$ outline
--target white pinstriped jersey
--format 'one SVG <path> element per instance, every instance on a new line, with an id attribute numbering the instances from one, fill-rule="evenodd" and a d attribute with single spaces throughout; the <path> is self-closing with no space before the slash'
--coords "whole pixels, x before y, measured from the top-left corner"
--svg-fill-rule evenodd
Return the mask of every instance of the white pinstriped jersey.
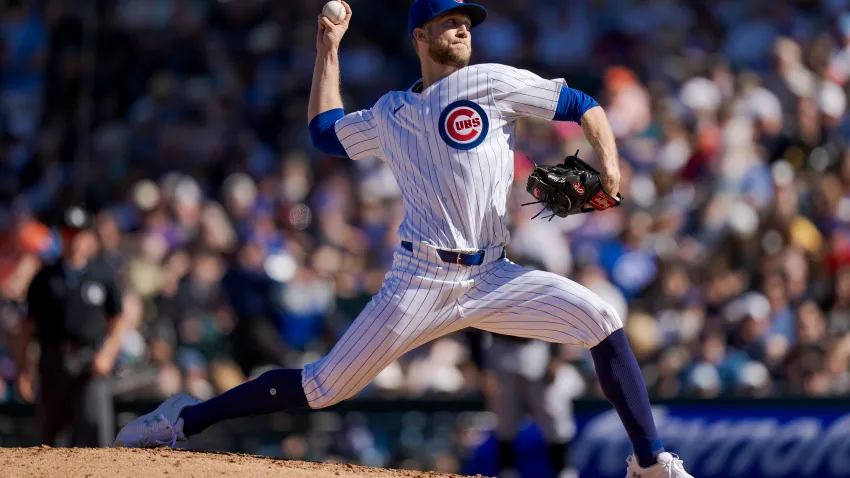
<path id="1" fill-rule="evenodd" d="M 413 242 L 424 242 L 441 249 L 470 250 L 506 245 L 510 239 L 506 217 L 507 200 L 513 180 L 516 119 L 524 117 L 536 117 L 551 121 L 557 109 L 561 88 L 567 84 L 563 79 L 547 80 L 527 71 L 497 64 L 483 64 L 464 68 L 422 90 L 421 82 L 407 91 L 389 92 L 370 109 L 349 114 L 336 123 L 335 131 L 350 158 L 379 157 L 389 164 L 402 192 L 405 216 L 398 232 L 400 238 Z"/>
<path id="2" fill-rule="evenodd" d="M 505 215 L 508 195 L 512 183 L 516 119 L 527 116 L 553 120 L 564 80 L 545 80 L 531 73 L 500 65 L 479 65 L 460 70 L 422 91 L 421 85 L 405 92 L 393 92 L 381 98 L 372 109 L 350 114 L 336 123 L 337 136 L 352 159 L 377 156 L 388 162 L 403 193 L 405 217 L 397 234 L 414 244 L 396 248 L 391 267 L 379 291 L 327 355 L 302 369 L 302 384 L 311 409 L 324 408 L 355 395 L 391 363 L 409 351 L 438 338 L 469 327 L 499 334 L 593 347 L 623 325 L 615 310 L 590 290 L 570 280 L 545 271 L 537 271 L 514 264 L 504 256 L 504 246 L 509 240 Z M 485 249 L 480 265 L 466 266 L 444 262 L 435 248 L 460 250 Z"/>

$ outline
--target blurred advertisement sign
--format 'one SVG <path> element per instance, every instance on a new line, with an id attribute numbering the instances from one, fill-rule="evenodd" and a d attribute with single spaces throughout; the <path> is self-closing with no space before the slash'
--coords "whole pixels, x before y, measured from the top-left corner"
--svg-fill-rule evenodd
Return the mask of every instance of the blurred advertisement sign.
<path id="1" fill-rule="evenodd" d="M 804 403 L 719 402 L 703 401 L 655 406 L 654 411 L 659 431 L 667 449 L 681 456 L 689 473 L 700 478 L 763 478 L 850 477 L 850 402 L 810 405 Z M 631 446 L 616 414 L 611 408 L 577 407 L 576 416 L 579 431 L 572 454 L 574 464 L 583 478 L 622 478 L 625 468 L 624 458 L 631 454 Z"/>

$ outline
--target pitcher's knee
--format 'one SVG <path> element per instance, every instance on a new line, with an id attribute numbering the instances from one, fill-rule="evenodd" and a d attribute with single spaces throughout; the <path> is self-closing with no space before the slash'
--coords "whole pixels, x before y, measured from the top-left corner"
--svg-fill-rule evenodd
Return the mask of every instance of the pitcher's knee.
<path id="1" fill-rule="evenodd" d="M 598 309 L 597 313 L 593 316 L 595 324 L 598 328 L 595 334 L 595 342 L 587 344 L 588 348 L 593 347 L 616 331 L 623 328 L 623 322 L 617 311 L 612 306 L 603 303 Z"/>
<path id="2" fill-rule="evenodd" d="M 334 372 L 335 368 L 327 364 L 323 364 L 323 360 L 305 366 L 302 373 L 302 383 L 307 400 L 311 409 L 319 409 L 332 406 L 356 394 L 362 387 L 353 386 L 348 380 L 354 377 L 346 377 Z"/>

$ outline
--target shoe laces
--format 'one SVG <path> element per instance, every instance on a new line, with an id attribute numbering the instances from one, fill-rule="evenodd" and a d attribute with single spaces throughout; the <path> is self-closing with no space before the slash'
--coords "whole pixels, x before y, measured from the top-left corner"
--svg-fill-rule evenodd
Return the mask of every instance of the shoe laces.
<path id="1" fill-rule="evenodd" d="M 148 426 L 145 431 L 144 441 L 157 446 L 168 446 L 174 448 L 178 439 L 178 435 L 173 424 L 162 414 L 157 414 L 145 420 L 144 424 Z M 169 439 L 164 440 L 161 438 L 166 432 L 171 435 Z"/>
<path id="2" fill-rule="evenodd" d="M 683 462 L 678 455 L 670 453 L 673 458 L 670 462 L 665 464 L 664 468 L 670 478 L 681 476 L 687 476 L 687 475 L 684 469 Z"/>

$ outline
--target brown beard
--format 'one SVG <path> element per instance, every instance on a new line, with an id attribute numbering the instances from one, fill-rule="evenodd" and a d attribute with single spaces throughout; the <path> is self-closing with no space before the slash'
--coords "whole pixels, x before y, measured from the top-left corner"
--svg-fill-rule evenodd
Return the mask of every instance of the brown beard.
<path id="1" fill-rule="evenodd" d="M 443 45 L 434 40 L 429 40 L 428 55 L 433 61 L 439 64 L 450 66 L 457 68 L 464 68 L 468 66 L 469 62 L 469 56 L 462 56 L 451 48 L 452 45 Z"/>

